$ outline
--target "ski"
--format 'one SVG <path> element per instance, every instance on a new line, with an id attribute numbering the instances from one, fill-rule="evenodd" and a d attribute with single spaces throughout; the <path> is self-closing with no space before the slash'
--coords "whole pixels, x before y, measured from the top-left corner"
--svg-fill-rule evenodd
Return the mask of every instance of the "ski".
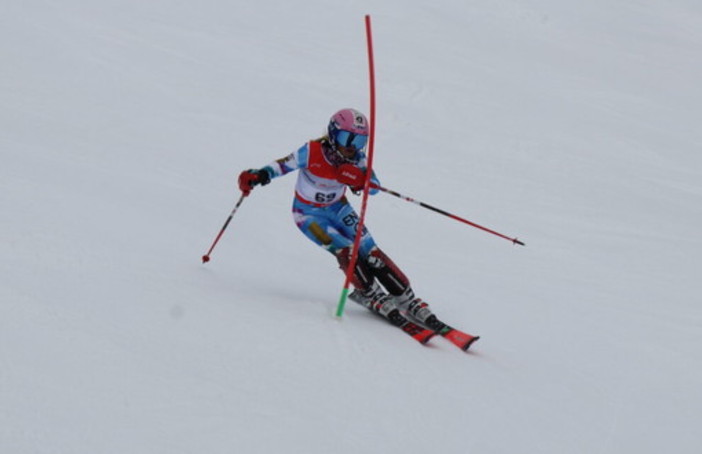
<path id="1" fill-rule="evenodd" d="M 448 325 L 441 321 L 432 314 L 421 324 L 443 337 L 464 351 L 468 351 L 471 345 L 481 337 L 473 335 L 459 330 Z"/>
<path id="2" fill-rule="evenodd" d="M 479 339 L 479 336 L 466 333 L 450 326 L 438 319 L 430 310 L 427 304 L 419 298 L 414 298 L 403 311 L 403 315 L 417 324 L 428 329 L 445 338 L 464 351 L 467 351 L 473 343 Z"/>
<path id="3" fill-rule="evenodd" d="M 441 330 L 439 334 L 464 351 L 468 351 L 471 345 L 481 337 L 475 336 L 461 331 L 446 325 L 446 327 Z"/>
<path id="4" fill-rule="evenodd" d="M 386 317 L 389 321 L 421 344 L 424 345 L 433 337 L 438 333 L 432 330 L 419 325 L 405 318 L 398 310 L 394 310 Z"/>
<path id="5" fill-rule="evenodd" d="M 433 331 L 428 329 L 407 320 L 403 325 L 398 327 L 403 331 L 419 342 L 423 345 L 427 344 L 430 339 L 437 334 Z"/>

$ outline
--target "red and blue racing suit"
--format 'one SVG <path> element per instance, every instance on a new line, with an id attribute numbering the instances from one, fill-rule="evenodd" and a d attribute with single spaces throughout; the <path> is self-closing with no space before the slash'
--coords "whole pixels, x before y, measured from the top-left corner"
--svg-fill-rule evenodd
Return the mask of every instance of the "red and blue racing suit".
<path id="1" fill-rule="evenodd" d="M 353 244 L 358 224 L 359 217 L 345 196 L 346 186 L 336 180 L 339 162 L 338 158 L 324 140 L 312 140 L 284 158 L 279 159 L 263 168 L 270 175 L 271 179 L 285 175 L 295 170 L 299 170 L 295 191 L 295 197 L 292 208 L 295 222 L 299 229 L 310 239 L 333 254 L 345 248 L 350 248 Z M 369 231 L 364 227 L 360 242 L 359 253 L 364 259 L 376 245 Z M 367 166 L 365 154 L 360 153 L 354 165 L 365 171 Z M 371 181 L 380 187 L 378 179 L 372 173 Z M 375 194 L 379 190 L 371 188 L 370 194 Z"/>

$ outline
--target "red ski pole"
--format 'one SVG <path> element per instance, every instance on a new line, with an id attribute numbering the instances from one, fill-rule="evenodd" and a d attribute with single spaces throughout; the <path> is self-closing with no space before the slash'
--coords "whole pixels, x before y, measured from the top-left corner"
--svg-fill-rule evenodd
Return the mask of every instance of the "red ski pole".
<path id="1" fill-rule="evenodd" d="M 451 218 L 474 227 L 510 241 L 514 244 L 525 246 L 525 243 L 515 238 L 512 238 L 460 217 L 440 209 L 427 204 L 386 188 L 371 183 L 371 186 L 381 191 L 385 192 L 401 199 L 415 204 Z"/>
<path id="2" fill-rule="evenodd" d="M 242 194 L 238 201 L 233 209 L 230 214 L 210 248 L 206 254 L 202 256 L 202 264 L 206 263 L 210 260 L 209 256 L 216 245 L 225 231 L 237 210 L 242 203 L 246 195 L 242 193 Z"/>

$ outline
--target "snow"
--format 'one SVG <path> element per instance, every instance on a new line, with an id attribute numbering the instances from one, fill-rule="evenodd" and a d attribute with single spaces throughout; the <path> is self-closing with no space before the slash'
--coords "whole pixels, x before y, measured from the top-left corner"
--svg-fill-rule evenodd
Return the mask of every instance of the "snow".
<path id="1" fill-rule="evenodd" d="M 0 453 L 422 453 L 697 453 L 702 442 L 698 428 L 702 405 L 702 310 L 701 306 L 702 146 L 702 5 L 688 0 L 588 1 L 529 0 L 329 3 L 320 0 L 236 2 L 27 0 L 4 2 L 0 8 L 0 235 Z M 236 176 L 242 169 L 262 166 L 321 134 L 330 114 L 343 106 L 369 110 L 364 14 L 372 14 L 378 91 L 375 167 L 385 186 L 525 241 L 523 248 L 382 193 L 370 199 L 367 223 L 380 245 L 409 274 L 416 290 L 444 320 L 482 337 L 467 355 L 440 338 L 424 348 L 352 302 L 341 321 L 333 316 L 344 279 L 333 258 L 304 238 L 292 223 L 290 207 L 294 176 L 278 179 L 246 198 L 206 266 L 199 263 L 237 199 Z"/>

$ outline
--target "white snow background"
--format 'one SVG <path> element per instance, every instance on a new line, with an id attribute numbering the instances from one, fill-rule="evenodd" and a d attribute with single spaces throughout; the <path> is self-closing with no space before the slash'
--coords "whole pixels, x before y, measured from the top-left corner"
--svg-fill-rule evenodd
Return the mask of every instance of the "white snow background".
<path id="1" fill-rule="evenodd" d="M 702 127 L 702 3 L 689 0 L 306 1 L 4 0 L 0 7 L 0 452 L 9 454 L 266 453 L 698 453 L 701 445 L 702 385 Z M 246 199 L 206 265 L 199 263 L 239 196 L 235 180 L 240 170 L 262 166 L 322 134 L 331 113 L 345 106 L 368 111 L 368 75 L 363 15 L 372 16 L 378 93 L 375 167 L 383 185 L 524 241 L 524 248 L 385 194 L 370 198 L 367 223 L 379 244 L 409 275 L 416 290 L 446 322 L 483 337 L 465 354 L 440 337 L 424 347 L 351 301 L 341 322 L 333 316 L 344 279 L 333 257 L 307 240 L 295 227 L 290 212 L 295 174 L 275 180 Z"/>

